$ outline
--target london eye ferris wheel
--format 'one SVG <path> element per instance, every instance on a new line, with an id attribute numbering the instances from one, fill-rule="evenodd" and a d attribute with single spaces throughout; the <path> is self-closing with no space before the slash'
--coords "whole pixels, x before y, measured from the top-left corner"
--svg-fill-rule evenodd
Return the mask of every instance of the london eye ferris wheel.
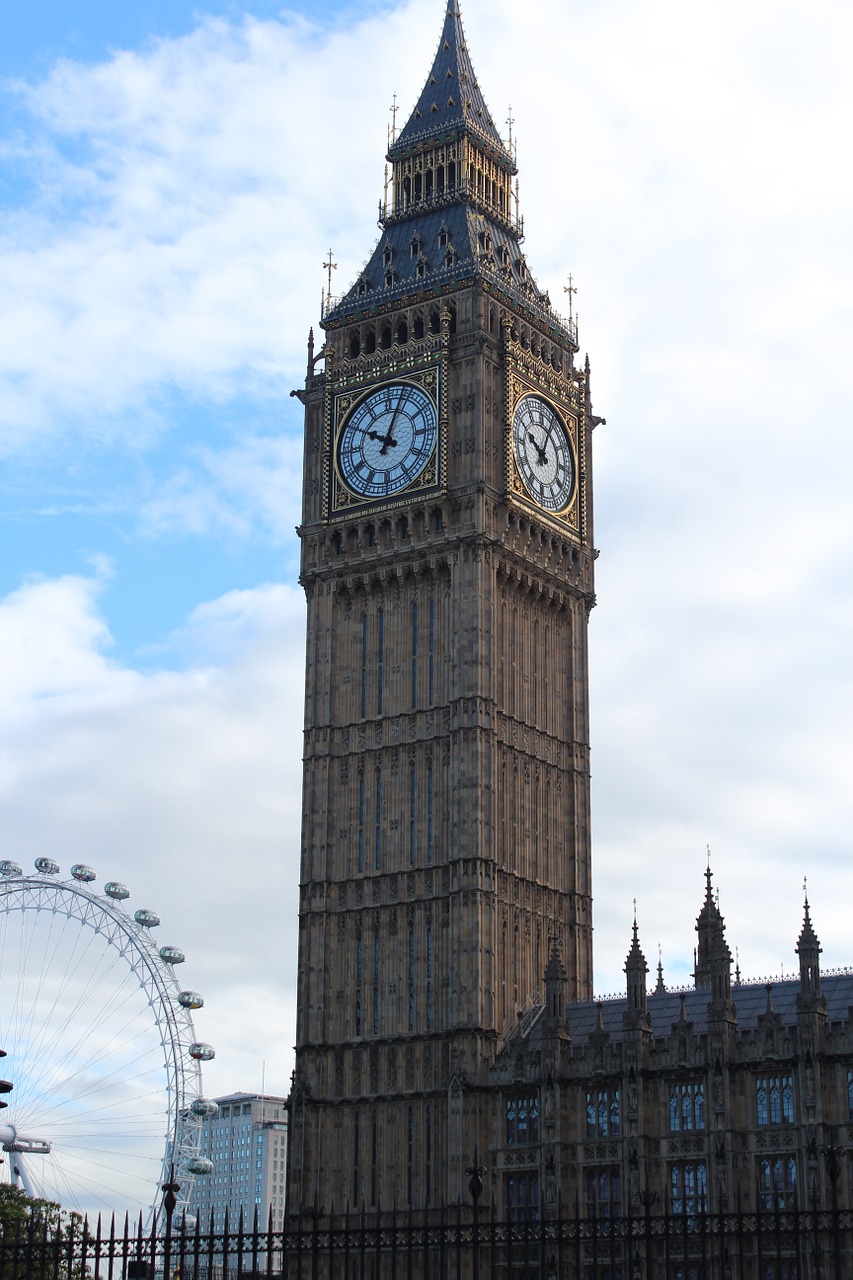
<path id="1" fill-rule="evenodd" d="M 124 906 L 131 893 L 124 884 L 110 880 L 98 894 L 93 869 L 76 863 L 65 880 L 53 859 L 38 858 L 32 875 L 10 860 L 0 860 L 0 1042 L 14 1087 L 0 1116 L 0 1180 L 17 1183 L 32 1194 L 89 1215 L 115 1211 L 150 1218 L 157 1210 L 162 1184 L 178 1183 L 177 1214 L 189 1222 L 194 1181 L 213 1169 L 200 1150 L 203 1121 L 217 1109 L 202 1093 L 202 1064 L 214 1057 L 214 1049 L 196 1036 L 192 1014 L 205 1004 L 199 993 L 182 987 L 175 972 L 186 958 L 178 945 L 158 945 L 152 933 L 160 923 L 157 913 L 143 906 L 132 913 Z"/>

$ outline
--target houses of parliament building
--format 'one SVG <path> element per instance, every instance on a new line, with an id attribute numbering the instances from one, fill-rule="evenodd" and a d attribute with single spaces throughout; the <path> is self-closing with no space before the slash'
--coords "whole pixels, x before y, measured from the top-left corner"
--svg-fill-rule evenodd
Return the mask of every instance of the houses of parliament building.
<path id="1" fill-rule="evenodd" d="M 545 1221 L 561 1212 L 597 1216 L 639 1214 L 650 1204 L 689 1214 L 831 1203 L 849 1207 L 853 1102 L 853 974 L 821 974 L 820 948 L 807 901 L 796 949 L 800 977 L 767 985 L 739 980 L 709 870 L 698 890 L 694 985 L 680 992 L 650 978 L 636 923 L 626 922 L 625 992 L 619 999 L 593 1000 L 587 619 L 594 603 L 593 406 L 589 360 L 580 359 L 576 325 L 558 316 L 525 262 L 513 148 L 498 133 L 475 75 L 456 3 L 450 0 L 433 65 L 408 121 L 390 140 L 377 246 L 348 292 L 325 307 L 323 345 L 310 343 L 306 383 L 301 577 L 308 605 L 296 1063 L 290 1100 L 288 1211 L 431 1212 L 469 1203 L 470 1170 L 481 1169 L 483 1202 L 503 1221 Z"/>

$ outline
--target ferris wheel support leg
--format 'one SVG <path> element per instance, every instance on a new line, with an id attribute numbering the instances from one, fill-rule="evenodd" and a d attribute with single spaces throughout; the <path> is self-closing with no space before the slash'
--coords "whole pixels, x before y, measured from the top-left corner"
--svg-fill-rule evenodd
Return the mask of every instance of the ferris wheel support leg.
<path id="1" fill-rule="evenodd" d="M 11 1152 L 10 1157 L 10 1168 L 13 1186 L 21 1186 L 29 1198 L 35 1199 L 36 1195 L 24 1161 L 20 1152 Z"/>

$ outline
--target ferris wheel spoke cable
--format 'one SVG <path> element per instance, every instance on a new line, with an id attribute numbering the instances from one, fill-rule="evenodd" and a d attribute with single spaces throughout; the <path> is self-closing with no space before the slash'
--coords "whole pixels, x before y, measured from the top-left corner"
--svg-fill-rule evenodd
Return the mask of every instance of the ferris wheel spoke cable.
<path id="1" fill-rule="evenodd" d="M 94 874 L 84 867 L 71 869 L 74 882 L 51 879 L 58 871 L 56 864 L 37 865 L 38 876 L 26 875 L 7 862 L 0 867 L 0 987 L 7 1003 L 0 1010 L 0 1033 L 15 1051 L 16 1093 L 10 1119 L 20 1134 L 51 1143 L 51 1153 L 26 1160 L 30 1181 L 50 1198 L 81 1208 L 96 1204 L 110 1210 L 141 1169 L 147 1196 L 159 1202 L 158 1187 L 172 1163 L 184 1187 L 177 1211 L 185 1213 L 194 1177 L 210 1162 L 200 1156 L 201 1114 L 189 1101 L 202 1096 L 201 1062 L 213 1053 L 208 1046 L 198 1045 L 192 1019 L 195 995 L 181 992 L 173 966 L 184 958 L 179 947 L 158 948 L 148 930 L 159 922 L 156 913 L 142 908 L 131 917 L 122 905 L 128 891 L 121 885 L 106 885 L 104 898 L 89 887 Z M 145 1202 L 129 1191 L 121 1203 Z"/>

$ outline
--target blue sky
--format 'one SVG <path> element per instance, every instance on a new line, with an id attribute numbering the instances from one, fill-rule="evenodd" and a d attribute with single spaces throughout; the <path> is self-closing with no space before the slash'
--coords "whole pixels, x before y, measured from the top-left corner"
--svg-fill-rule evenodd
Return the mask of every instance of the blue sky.
<path id="1" fill-rule="evenodd" d="M 127 881 L 191 955 L 193 984 L 208 996 L 208 1038 L 221 1041 L 210 1088 L 257 1087 L 265 1059 L 267 1087 L 286 1092 L 290 1070 L 298 855 L 303 605 L 297 579 L 301 422 L 291 391 L 303 378 L 308 327 L 317 323 L 325 254 L 332 245 L 343 289 L 374 247 L 390 96 L 410 110 L 428 70 L 442 22 L 442 2 L 279 9 L 271 5 L 171 3 L 32 5 L 7 20 L 0 60 L 0 706 L 0 792 L 6 853 L 29 865 L 42 852 Z M 555 300 L 572 271 L 597 410 L 608 422 L 596 432 L 597 607 L 591 621 L 597 988 L 620 988 L 635 896 L 645 953 L 678 983 L 687 977 L 709 843 L 723 911 L 744 972 L 757 976 L 791 968 L 805 874 L 827 964 L 848 963 L 853 704 L 853 534 L 851 170 L 847 161 L 853 93 L 846 65 L 853 18 L 843 3 L 822 5 L 821 21 L 788 0 L 724 1 L 707 11 L 670 0 L 609 0 L 602 4 L 465 0 L 465 26 L 481 85 L 496 121 L 514 111 L 528 263 Z"/>

